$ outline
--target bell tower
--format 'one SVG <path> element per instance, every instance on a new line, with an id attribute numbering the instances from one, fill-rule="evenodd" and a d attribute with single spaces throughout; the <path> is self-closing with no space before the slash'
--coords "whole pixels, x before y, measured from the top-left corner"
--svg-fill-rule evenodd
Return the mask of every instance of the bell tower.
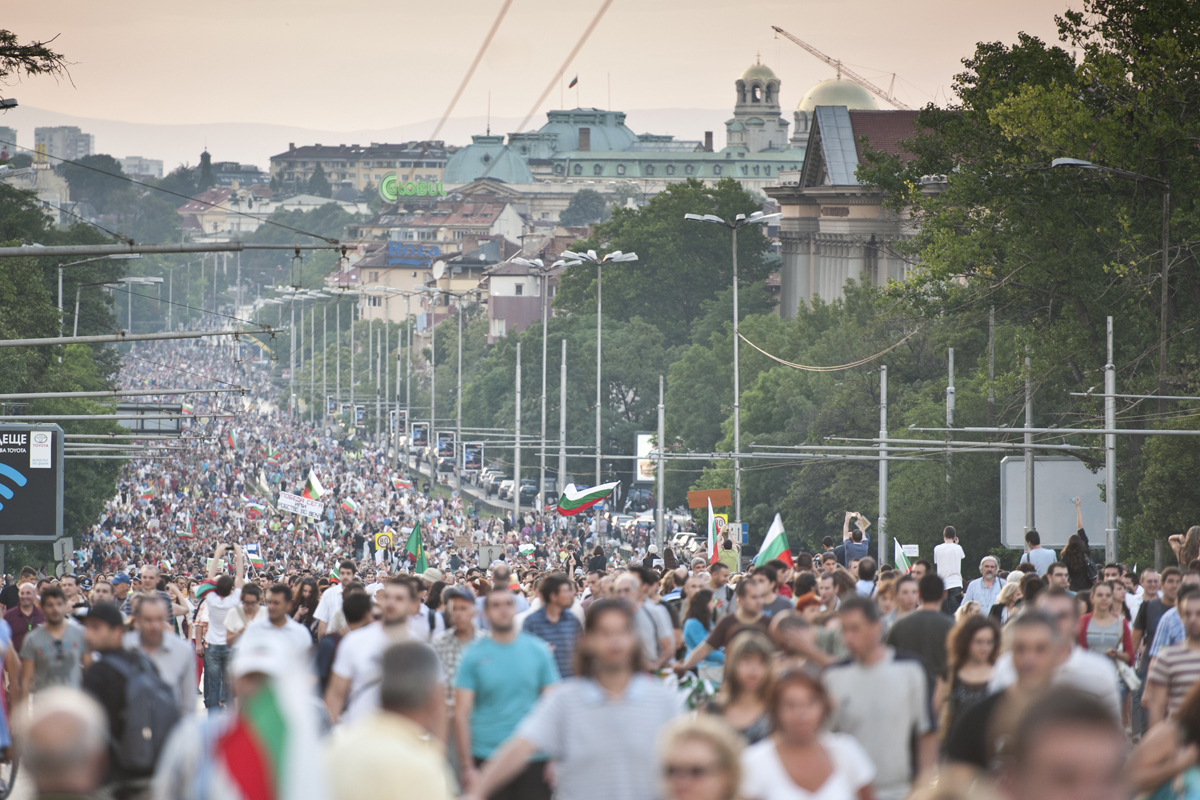
<path id="1" fill-rule="evenodd" d="M 789 123 L 782 117 L 779 96 L 781 82 L 771 69 L 756 58 L 756 63 L 750 66 L 735 83 L 736 91 L 734 117 L 727 121 L 727 147 L 741 149 L 752 153 L 775 149 L 780 151 L 788 147 L 787 131 Z"/>

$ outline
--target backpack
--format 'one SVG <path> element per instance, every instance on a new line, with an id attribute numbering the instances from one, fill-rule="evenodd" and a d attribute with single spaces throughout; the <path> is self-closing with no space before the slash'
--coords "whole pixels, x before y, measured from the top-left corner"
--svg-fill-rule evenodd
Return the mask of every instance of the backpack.
<path id="1" fill-rule="evenodd" d="M 131 772 L 149 773 L 153 770 L 166 739 L 180 717 L 177 700 L 172 689 L 160 676 L 156 668 L 145 654 L 134 651 L 125 651 L 136 657 L 133 664 L 128 658 L 113 658 L 102 660 L 124 677 L 126 682 L 123 716 L 124 728 L 122 736 L 112 742 L 112 751 L 121 768 Z"/>

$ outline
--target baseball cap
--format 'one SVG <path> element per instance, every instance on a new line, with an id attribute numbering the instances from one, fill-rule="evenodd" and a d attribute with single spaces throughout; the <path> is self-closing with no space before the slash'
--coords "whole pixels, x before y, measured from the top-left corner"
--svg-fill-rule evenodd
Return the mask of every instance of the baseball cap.
<path id="1" fill-rule="evenodd" d="M 117 573 L 111 581 L 114 586 L 120 584 L 131 584 L 130 576 L 125 573 Z"/>
<path id="2" fill-rule="evenodd" d="M 256 631 L 238 643 L 230 669 L 235 679 L 249 674 L 260 673 L 275 677 L 282 677 L 292 665 L 292 651 L 286 639 L 272 631 Z"/>
<path id="3" fill-rule="evenodd" d="M 124 627 L 124 618 L 121 612 L 115 604 L 104 602 L 95 605 L 90 608 L 84 620 L 89 621 L 94 619 L 112 627 Z"/>

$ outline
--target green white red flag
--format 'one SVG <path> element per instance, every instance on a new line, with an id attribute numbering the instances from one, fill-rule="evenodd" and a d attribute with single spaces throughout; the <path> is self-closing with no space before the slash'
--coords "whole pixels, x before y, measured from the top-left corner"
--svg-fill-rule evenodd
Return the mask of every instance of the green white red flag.
<path id="1" fill-rule="evenodd" d="M 302 496 L 308 499 L 318 500 L 325 494 L 325 490 L 314 471 L 310 470 Z"/>
<path id="2" fill-rule="evenodd" d="M 912 566 L 907 556 L 903 551 L 902 547 L 898 540 L 894 540 L 894 551 L 895 567 L 907 574 L 911 572 Z"/>
<path id="3" fill-rule="evenodd" d="M 761 566 L 772 560 L 778 560 L 784 562 L 790 567 L 795 567 L 780 514 L 777 513 L 772 524 L 754 561 L 754 566 Z"/>
<path id="4" fill-rule="evenodd" d="M 618 482 L 612 482 L 589 488 L 577 489 L 574 484 L 567 484 L 556 508 L 561 515 L 568 516 L 579 514 L 601 502 L 610 495 L 618 484 Z"/>

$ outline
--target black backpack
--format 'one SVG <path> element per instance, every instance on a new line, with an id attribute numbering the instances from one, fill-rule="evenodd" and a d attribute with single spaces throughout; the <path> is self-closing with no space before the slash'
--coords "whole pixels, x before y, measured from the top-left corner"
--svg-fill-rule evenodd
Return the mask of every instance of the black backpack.
<path id="1" fill-rule="evenodd" d="M 130 772 L 147 773 L 153 771 L 166 739 L 180 717 L 178 703 L 172 689 L 160 676 L 155 666 L 145 654 L 135 651 L 126 651 L 127 656 L 104 659 L 102 663 L 106 663 L 125 678 L 126 682 L 123 716 L 124 726 L 122 737 L 112 742 L 113 753 L 122 768 Z"/>

